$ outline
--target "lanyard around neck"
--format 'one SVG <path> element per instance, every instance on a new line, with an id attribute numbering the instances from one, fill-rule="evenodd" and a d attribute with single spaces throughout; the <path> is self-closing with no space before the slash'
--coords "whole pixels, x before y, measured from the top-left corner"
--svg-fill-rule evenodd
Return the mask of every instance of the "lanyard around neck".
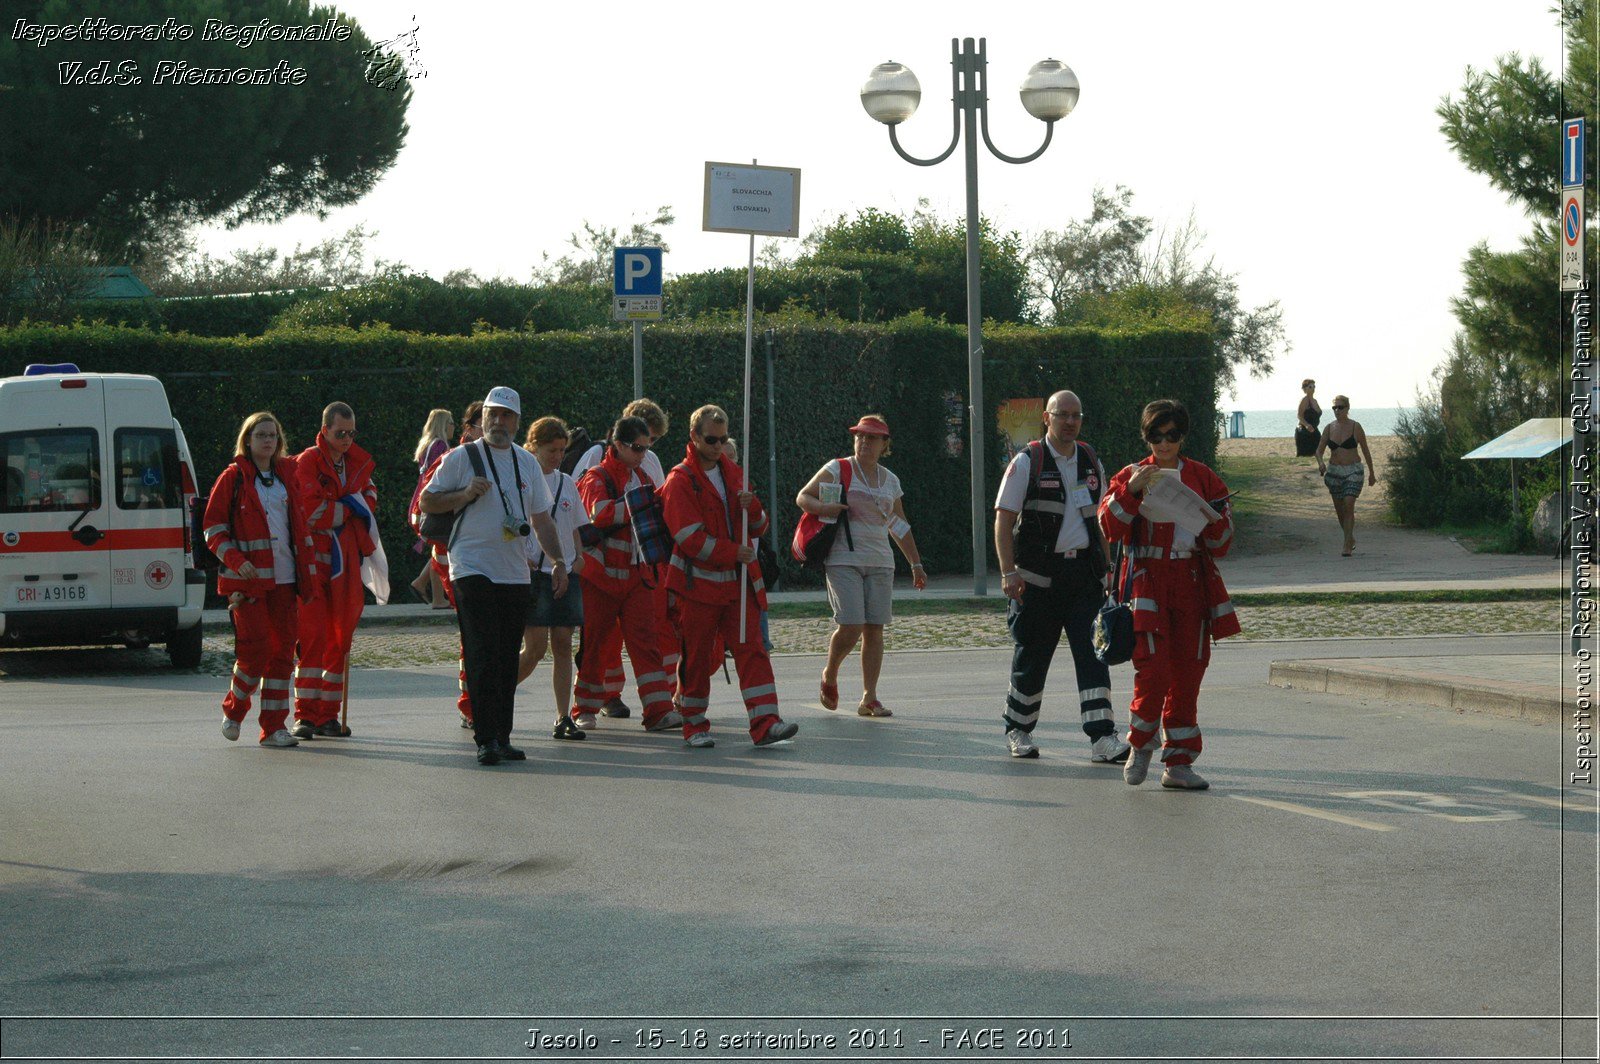
<path id="1" fill-rule="evenodd" d="M 523 485 L 520 474 L 520 467 L 514 447 L 507 449 L 512 462 L 520 514 L 524 522 L 528 519 L 523 493 Z M 486 442 L 483 447 L 488 465 L 495 483 L 506 516 L 510 518 L 511 514 L 508 502 L 505 496 L 493 454 Z"/>

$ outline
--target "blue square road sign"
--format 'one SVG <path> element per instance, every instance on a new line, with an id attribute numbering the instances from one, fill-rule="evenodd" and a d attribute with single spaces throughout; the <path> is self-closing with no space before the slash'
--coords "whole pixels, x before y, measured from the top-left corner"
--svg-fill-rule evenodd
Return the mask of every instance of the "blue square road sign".
<path id="1" fill-rule="evenodd" d="M 614 296 L 662 296 L 662 250 L 658 247 L 614 248 Z"/>

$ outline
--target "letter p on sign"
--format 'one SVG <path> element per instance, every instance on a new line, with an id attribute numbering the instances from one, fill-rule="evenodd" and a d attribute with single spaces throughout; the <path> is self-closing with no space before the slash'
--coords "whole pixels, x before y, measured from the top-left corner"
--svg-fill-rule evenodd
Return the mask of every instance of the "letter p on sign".
<path id="1" fill-rule="evenodd" d="M 660 296 L 662 292 L 662 255 L 661 248 L 614 248 L 614 296 Z"/>

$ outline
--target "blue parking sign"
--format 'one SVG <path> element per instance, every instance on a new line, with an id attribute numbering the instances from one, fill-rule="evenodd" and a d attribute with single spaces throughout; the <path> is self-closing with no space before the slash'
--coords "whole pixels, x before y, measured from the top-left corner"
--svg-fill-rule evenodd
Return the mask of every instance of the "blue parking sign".
<path id="1" fill-rule="evenodd" d="M 1563 187 L 1577 187 L 1583 185 L 1585 164 L 1584 151 L 1585 127 L 1584 118 L 1566 120 L 1563 124 L 1562 183 Z"/>
<path id="2" fill-rule="evenodd" d="M 658 247 L 614 248 L 614 296 L 653 296 L 658 297 L 662 295 L 662 250 Z"/>

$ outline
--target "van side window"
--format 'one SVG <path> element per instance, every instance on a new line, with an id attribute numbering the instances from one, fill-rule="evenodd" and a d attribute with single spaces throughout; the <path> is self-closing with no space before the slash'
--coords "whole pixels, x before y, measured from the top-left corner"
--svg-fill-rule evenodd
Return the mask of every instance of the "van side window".
<path id="1" fill-rule="evenodd" d="M 117 428 L 113 437 L 114 457 L 117 472 L 116 497 L 119 509 L 178 509 L 182 507 L 181 474 L 175 433 L 172 429 L 142 428 Z"/>
<path id="2" fill-rule="evenodd" d="M 101 475 L 98 433 L 89 427 L 0 433 L 0 468 L 4 468 L 4 486 L 0 498 L 0 513 L 71 512 L 101 507 Z"/>

